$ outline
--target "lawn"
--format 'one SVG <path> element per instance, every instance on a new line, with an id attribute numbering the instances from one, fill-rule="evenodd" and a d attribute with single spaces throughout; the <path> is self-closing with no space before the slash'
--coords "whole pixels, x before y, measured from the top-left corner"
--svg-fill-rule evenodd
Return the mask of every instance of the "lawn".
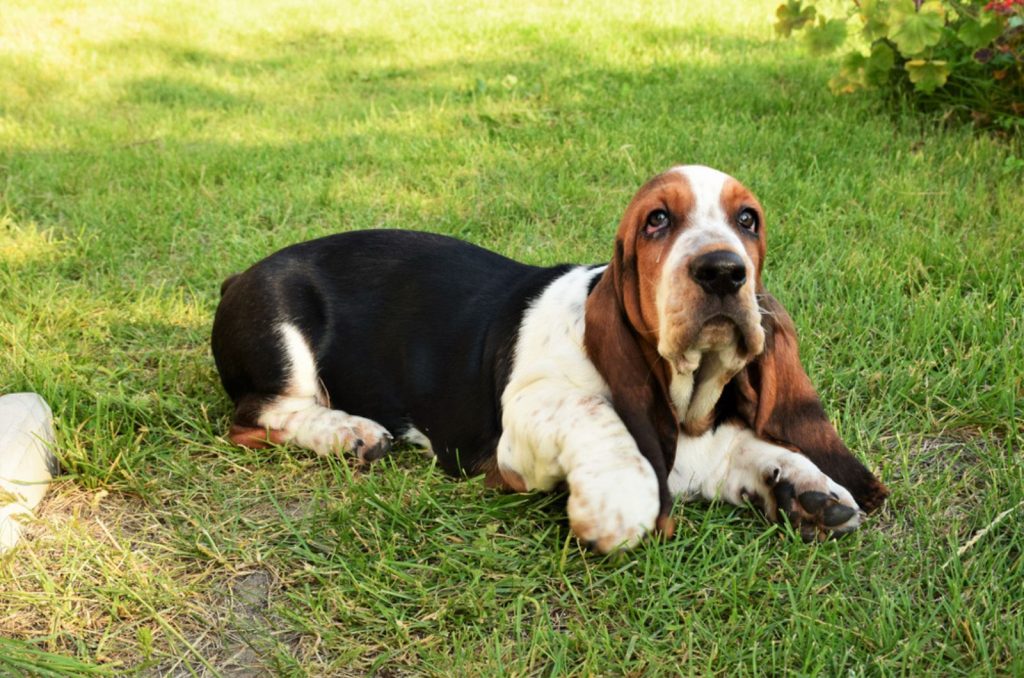
<path id="1" fill-rule="evenodd" d="M 773 1 L 699 3 L 618 1 L 523 3 L 292 0 L 287 3 L 5 0 L 0 10 L 0 393 L 34 389 L 53 405 L 64 468 L 21 548 L 0 563 L 0 673 L 29 665 L 51 675 L 97 671 L 214 675 L 601 674 L 1024 675 L 1024 430 L 1024 276 L 1020 243 L 1024 198 L 1024 151 L 1020 142 L 937 122 L 872 97 L 834 98 L 825 88 L 836 62 L 808 57 L 795 42 L 773 38 Z M 453 482 L 416 451 L 405 451 L 366 471 L 290 448 L 244 452 L 224 440 L 230 409 L 215 373 L 207 342 L 221 280 L 287 243 L 366 226 L 446 232 L 535 264 L 608 261 L 616 222 L 631 195 L 648 176 L 680 162 L 715 165 L 757 192 L 768 214 L 767 286 L 789 308 L 801 333 L 803 360 L 842 436 L 892 490 L 891 501 L 851 538 L 813 546 L 745 511 L 721 505 L 679 505 L 677 538 L 605 558 L 583 551 L 568 531 L 562 496 L 498 495 L 477 481 Z"/>

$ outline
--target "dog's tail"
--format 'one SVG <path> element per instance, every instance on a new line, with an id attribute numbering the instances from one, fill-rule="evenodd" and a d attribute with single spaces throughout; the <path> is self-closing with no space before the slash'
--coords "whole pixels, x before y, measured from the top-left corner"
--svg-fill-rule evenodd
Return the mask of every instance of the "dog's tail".
<path id="1" fill-rule="evenodd" d="M 236 273 L 231 275 L 224 280 L 221 285 L 220 289 L 220 293 L 221 297 L 223 297 L 231 285 L 236 281 L 240 274 Z"/>

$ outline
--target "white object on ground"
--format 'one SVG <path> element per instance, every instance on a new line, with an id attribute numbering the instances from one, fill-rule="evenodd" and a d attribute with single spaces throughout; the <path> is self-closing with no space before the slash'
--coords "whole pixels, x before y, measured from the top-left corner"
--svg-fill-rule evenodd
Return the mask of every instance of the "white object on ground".
<path id="1" fill-rule="evenodd" d="M 32 510 L 45 494 L 53 475 L 57 473 L 57 461 L 51 449 L 54 441 L 51 410 L 43 398 L 34 393 L 18 393 L 0 396 L 0 555 L 17 544 L 22 528 L 21 521 L 32 516 Z"/>

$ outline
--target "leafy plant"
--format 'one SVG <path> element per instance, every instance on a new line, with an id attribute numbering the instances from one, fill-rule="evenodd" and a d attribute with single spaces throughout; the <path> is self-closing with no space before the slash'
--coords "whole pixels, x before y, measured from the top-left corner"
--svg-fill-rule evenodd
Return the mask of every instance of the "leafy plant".
<path id="1" fill-rule="evenodd" d="M 1021 130 L 1024 124 L 1024 0 L 998 0 L 986 3 L 945 0 L 855 0 L 846 16 L 832 19 L 820 13 L 814 2 L 790 0 L 777 8 L 775 30 L 785 38 L 799 32 L 811 54 L 827 54 L 849 43 L 853 49 L 843 57 L 838 73 L 828 83 L 834 93 L 851 93 L 862 89 L 882 87 L 895 92 L 906 92 L 918 103 L 969 113 L 976 122 Z"/>

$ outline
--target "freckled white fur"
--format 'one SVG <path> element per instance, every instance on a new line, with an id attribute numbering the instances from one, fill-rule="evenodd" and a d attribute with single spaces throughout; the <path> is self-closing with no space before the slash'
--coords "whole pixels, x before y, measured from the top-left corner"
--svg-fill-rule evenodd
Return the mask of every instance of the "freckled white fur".
<path id="1" fill-rule="evenodd" d="M 512 374 L 502 397 L 504 431 L 498 445 L 498 466 L 518 473 L 529 490 L 549 491 L 565 479 L 570 487 L 568 510 L 572 527 L 584 541 L 593 541 L 601 551 L 631 546 L 652 529 L 660 507 L 656 476 L 611 405 L 609 388 L 587 356 L 584 347 L 584 308 L 589 280 L 600 272 L 578 267 L 558 279 L 548 287 L 527 311 L 519 331 Z M 687 500 L 701 498 L 744 505 L 744 493 L 760 496 L 767 506 L 774 502 L 766 477 L 778 476 L 792 482 L 799 493 L 810 490 L 836 494 L 844 504 L 857 507 L 851 495 L 802 455 L 758 439 L 751 430 L 728 423 L 699 437 L 680 436 L 668 484 L 673 494 Z M 671 388 L 677 411 L 683 411 L 690 398 L 692 375 L 676 375 Z M 859 512 L 838 529 L 856 528 L 861 519 Z"/>
<path id="2" fill-rule="evenodd" d="M 582 540 L 594 542 L 600 551 L 632 546 L 653 527 L 660 507 L 656 476 L 611 404 L 609 388 L 589 358 L 584 348 L 585 306 L 589 283 L 602 269 L 575 268 L 553 282 L 528 309 L 519 328 L 512 373 L 502 397 L 503 429 L 497 452 L 499 468 L 519 474 L 528 490 L 549 491 L 565 479 L 570 487 L 568 510 L 572 528 Z M 801 455 L 758 439 L 751 430 L 726 424 L 699 437 L 680 436 L 668 486 L 674 495 L 686 498 L 720 499 L 742 505 L 746 496 L 759 495 L 766 505 L 774 505 L 769 477 L 785 478 L 799 491 L 833 493 L 845 504 L 857 507 L 851 495 Z M 669 388 L 679 418 L 709 415 L 720 396 L 723 385 L 746 363 L 733 346 L 710 352 L 692 351 L 693 370 L 675 372 Z M 694 250 L 716 240 L 727 244 L 753 267 L 735 234 L 726 225 L 717 199 L 726 176 L 706 168 L 680 168 L 693 183 L 699 220 L 696 236 L 673 248 L 668 265 L 677 265 Z M 838 529 L 856 528 L 862 518 L 859 512 Z M 697 365 L 703 381 L 694 387 Z"/>
<path id="3" fill-rule="evenodd" d="M 523 319 L 515 348 L 513 369 L 502 397 L 503 432 L 498 447 L 498 467 L 516 472 L 523 480 L 527 489 L 549 490 L 562 480 L 567 480 L 571 491 L 567 509 L 573 529 L 583 541 L 593 541 L 602 552 L 621 546 L 631 546 L 653 527 L 660 507 L 656 476 L 611 404 L 609 388 L 584 351 L 584 314 L 589 283 L 602 269 L 575 268 L 553 282 L 530 307 Z"/>
<path id="4" fill-rule="evenodd" d="M 263 408 L 258 422 L 261 426 L 280 431 L 285 440 L 314 451 L 321 456 L 346 450 L 361 450 L 375 445 L 389 435 L 385 428 L 368 419 L 325 407 L 326 400 L 320 385 L 315 358 L 305 338 L 295 325 L 283 321 L 278 328 L 289 371 L 286 393 Z"/>

